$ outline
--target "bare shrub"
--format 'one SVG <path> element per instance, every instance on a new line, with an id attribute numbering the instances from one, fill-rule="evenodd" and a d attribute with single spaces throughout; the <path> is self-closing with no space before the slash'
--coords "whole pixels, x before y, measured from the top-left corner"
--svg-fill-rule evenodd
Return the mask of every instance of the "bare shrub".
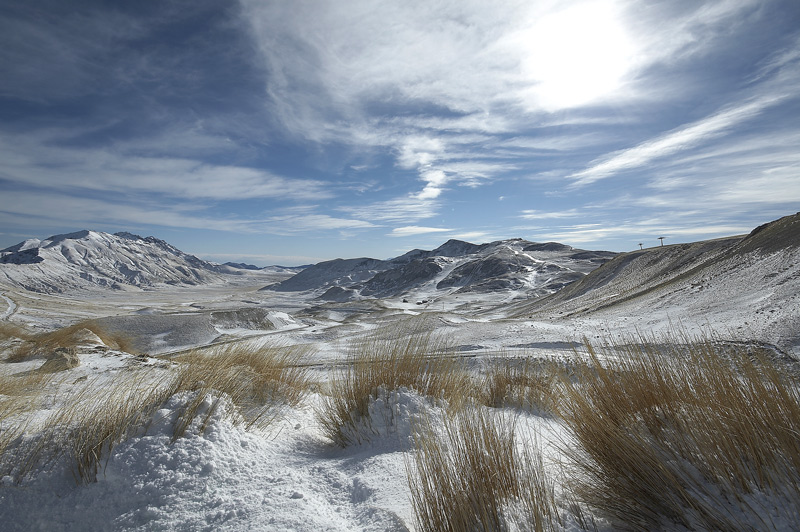
<path id="1" fill-rule="evenodd" d="M 800 428 L 800 391 L 790 372 L 761 353 L 749 353 L 743 350 L 725 353 L 712 340 L 687 343 L 645 343 L 609 346 L 603 351 L 611 358 L 606 362 L 589 346 L 591 365 L 584 366 L 576 382 L 566 382 L 565 400 L 558 410 L 577 446 L 563 449 L 574 468 L 572 489 L 577 498 L 598 514 L 611 519 L 618 529 L 653 530 L 681 527 L 706 530 L 738 530 L 775 529 L 775 522 L 795 522 L 800 512 L 800 446 L 796 445 Z"/>
<path id="2" fill-rule="evenodd" d="M 521 451 L 515 441 L 515 427 L 512 421 L 479 407 L 469 407 L 444 420 L 442 435 L 430 427 L 419 431 L 415 438 L 416 453 L 406 463 L 413 508 L 415 512 L 417 529 L 431 532 L 525 530 L 540 532 L 560 529 L 561 522 L 556 504 L 553 486 L 546 474 L 540 453 L 527 447 Z"/>
<path id="3" fill-rule="evenodd" d="M 354 345 L 345 371 L 331 376 L 329 393 L 318 413 L 318 420 L 326 437 L 343 447 L 369 440 L 370 402 L 378 398 L 379 390 L 391 391 L 406 387 L 422 395 L 446 400 L 453 409 L 462 404 L 472 391 L 472 383 L 459 360 L 448 354 L 444 344 L 432 341 L 430 335 L 417 335 L 398 338 L 366 338 Z"/>

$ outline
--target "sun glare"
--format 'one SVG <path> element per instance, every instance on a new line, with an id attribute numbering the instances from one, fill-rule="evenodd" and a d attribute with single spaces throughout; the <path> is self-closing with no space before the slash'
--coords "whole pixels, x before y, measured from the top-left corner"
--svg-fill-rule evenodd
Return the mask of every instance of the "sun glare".
<path id="1" fill-rule="evenodd" d="M 620 87 L 624 76 L 630 68 L 633 58 L 633 46 L 620 20 L 615 6 L 606 2 L 588 2 L 575 5 L 540 18 L 527 30 L 522 40 L 523 54 L 523 70 L 535 84 L 532 90 L 536 105 L 552 110 L 577 106 L 602 98 Z"/>

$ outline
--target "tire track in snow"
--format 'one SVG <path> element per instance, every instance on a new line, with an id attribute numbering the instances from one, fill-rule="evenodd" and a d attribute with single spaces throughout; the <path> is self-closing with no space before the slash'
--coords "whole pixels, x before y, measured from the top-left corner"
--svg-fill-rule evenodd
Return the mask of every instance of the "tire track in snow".
<path id="1" fill-rule="evenodd" d="M 17 310 L 17 306 L 15 302 L 9 297 L 4 294 L 0 293 L 0 297 L 4 299 L 7 305 L 7 309 L 0 315 L 0 319 L 5 320 L 10 319 Z"/>

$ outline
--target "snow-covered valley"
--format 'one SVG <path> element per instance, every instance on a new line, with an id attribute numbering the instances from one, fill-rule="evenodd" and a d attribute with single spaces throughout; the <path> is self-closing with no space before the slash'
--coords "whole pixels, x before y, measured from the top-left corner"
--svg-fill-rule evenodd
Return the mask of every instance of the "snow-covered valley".
<path id="1" fill-rule="evenodd" d="M 83 323 L 126 341 L 111 346 L 98 334 L 69 346 L 77 360 L 53 374 L 40 372 L 52 353 L 43 351 L 17 362 L 1 362 L 0 443 L 7 453 L 37 439 L 50 418 L 77 400 L 115 401 L 120 385 L 154 386 L 176 371 L 193 348 L 243 346 L 248 350 L 301 348 L 311 384 L 300 402 L 282 405 L 269 426 L 247 429 L 233 400 L 217 389 L 199 400 L 200 414 L 181 438 L 172 438 L 174 420 L 199 391 L 183 391 L 162 401 L 146 421 L 104 451 L 96 479 L 86 485 L 77 484 L 68 457 L 61 454 L 21 472 L 19 463 L 5 469 L 0 486 L 0 522 L 9 530 L 413 530 L 418 527 L 407 475 L 414 470 L 415 430 L 424 420 L 441 428 L 451 414 L 446 401 L 406 387 L 374 390 L 370 408 L 390 415 L 373 419 L 366 442 L 341 448 L 326 435 L 320 416 L 361 341 L 402 343 L 423 336 L 446 350 L 477 383 L 504 361 L 551 361 L 561 365 L 585 355 L 584 342 L 625 344 L 643 337 L 663 341 L 700 337 L 724 344 L 763 348 L 782 360 L 800 360 L 800 214 L 777 221 L 746 236 L 639 250 L 623 254 L 579 250 L 558 244 L 509 240 L 479 246 L 453 240 L 432 251 L 415 250 L 395 259 L 346 259 L 317 264 L 299 272 L 279 268 L 249 269 L 205 263 L 154 238 L 87 232 L 22 243 L 0 254 L 0 319 L 7 330 L 0 340 L 4 358 L 48 332 Z M 561 454 L 571 437 L 558 417 L 532 409 L 479 407 L 496 415 L 514 418 L 521 447 L 534 440 L 556 485 L 562 486 Z M 791 521 L 779 511 L 762 517 L 776 528 L 792 529 Z M 580 530 L 575 517 L 564 517 L 554 529 Z M 595 515 L 599 530 L 614 530 L 613 521 Z"/>

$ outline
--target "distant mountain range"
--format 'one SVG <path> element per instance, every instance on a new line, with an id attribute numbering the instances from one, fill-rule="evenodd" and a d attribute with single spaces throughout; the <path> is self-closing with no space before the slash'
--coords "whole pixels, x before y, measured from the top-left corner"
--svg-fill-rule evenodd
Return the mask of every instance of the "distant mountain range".
<path id="1" fill-rule="evenodd" d="M 388 261 L 371 258 L 339 259 L 313 264 L 286 278 L 294 272 L 281 269 L 279 279 L 284 279 L 261 290 L 302 293 L 304 297 L 319 300 L 321 305 L 377 298 L 404 298 L 410 303 L 466 294 L 476 296 L 498 294 L 505 316 L 541 319 L 588 316 L 595 318 L 628 316 L 646 325 L 651 316 L 678 322 L 685 317 L 701 323 L 705 316 L 715 316 L 739 330 L 749 328 L 789 349 L 800 348 L 800 212 L 756 228 L 750 234 L 685 244 L 674 244 L 629 252 L 587 251 L 552 242 L 536 243 L 516 238 L 478 245 L 453 239 L 430 251 L 416 249 Z M 58 293 L 78 289 L 155 289 L 164 285 L 195 285 L 223 282 L 235 275 L 253 275 L 251 266 L 240 264 L 221 265 L 201 260 L 155 238 L 124 233 L 108 234 L 89 230 L 42 239 L 31 239 L 0 251 L 0 282 L 41 293 Z"/>
<path id="2" fill-rule="evenodd" d="M 520 239 L 512 239 L 477 245 L 457 240 L 451 240 L 431 251 L 416 249 L 394 259 L 384 260 L 370 258 L 340 259 L 318 263 L 290 278 L 264 289 L 284 292 L 317 291 L 319 299 L 330 301 L 343 301 L 365 297 L 375 298 L 396 297 L 415 290 L 423 290 L 429 293 L 482 293 L 518 291 L 528 297 L 551 293 L 580 278 L 615 256 L 614 252 L 581 250 L 557 243 L 536 243 Z"/>
<path id="3" fill-rule="evenodd" d="M 580 250 L 556 243 L 541 244 L 519 239 L 477 245 L 453 239 L 431 251 L 416 249 L 394 259 L 384 260 L 368 258 L 330 260 L 310 266 L 282 282 L 268 286 L 266 290 L 289 292 L 310 292 L 321 300 L 342 301 L 360 298 L 381 298 L 398 296 L 420 288 L 446 293 L 517 291 L 529 296 L 551 293 L 580 278 L 615 256 L 613 252 Z M 85 230 L 79 232 L 52 236 L 44 240 L 30 239 L 0 251 L 0 280 L 34 292 L 57 293 L 73 290 L 102 287 L 116 289 L 137 288 L 154 288 L 160 285 L 197 285 L 222 281 L 227 275 L 240 275 L 259 268 L 241 263 L 215 264 L 183 252 L 162 240 L 123 232 L 114 234 Z"/>

